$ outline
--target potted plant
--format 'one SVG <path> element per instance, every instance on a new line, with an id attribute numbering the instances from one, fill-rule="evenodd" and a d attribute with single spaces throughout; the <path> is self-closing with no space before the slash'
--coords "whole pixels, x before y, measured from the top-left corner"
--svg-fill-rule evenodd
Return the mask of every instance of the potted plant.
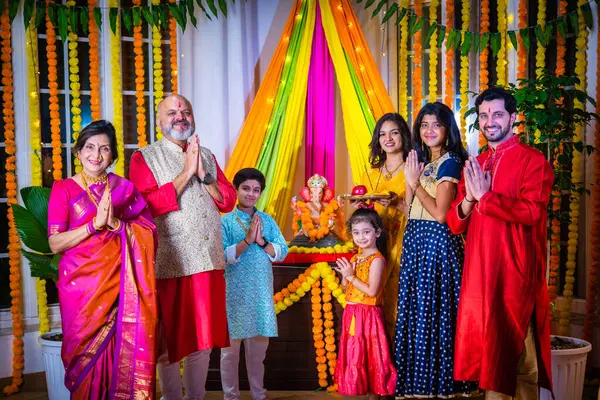
<path id="1" fill-rule="evenodd" d="M 583 183 L 572 181 L 572 164 L 574 154 L 581 153 L 590 154 L 597 149 L 585 144 L 577 134 L 577 129 L 588 125 L 599 116 L 585 110 L 588 101 L 595 106 L 595 101 L 583 91 L 578 89 L 579 79 L 573 76 L 558 76 L 548 71 L 544 71 L 534 79 L 520 79 L 518 85 L 510 84 L 504 88 L 516 98 L 519 117 L 515 125 L 523 131 L 521 141 L 543 152 L 554 167 L 554 185 L 549 204 L 548 236 L 551 248 L 549 287 L 552 302 L 555 298 L 560 258 L 560 223 L 569 221 L 569 210 L 565 211 L 561 206 L 565 193 L 581 195 L 586 193 Z M 591 349 L 591 343 L 580 339 L 563 336 L 551 336 L 553 389 L 556 399 L 581 398 L 582 395 L 587 354 Z M 574 274 L 565 280 L 570 292 L 574 283 Z M 541 399 L 551 399 L 550 393 L 543 392 Z M 474 107 L 468 111 L 467 116 L 477 112 Z M 470 128 L 478 129 L 477 119 Z M 577 101 L 580 107 L 573 107 Z M 554 304 L 551 304 L 554 315 Z"/>
<path id="2" fill-rule="evenodd" d="M 25 207 L 16 204 L 12 205 L 16 227 L 21 240 L 26 248 L 21 249 L 22 254 L 28 259 L 32 276 L 43 279 L 50 279 L 56 282 L 58 278 L 58 263 L 61 254 L 52 254 L 49 246 L 47 228 L 48 222 L 48 205 L 50 193 L 50 189 L 41 187 L 25 187 L 20 192 Z M 70 398 L 70 393 L 64 385 L 65 371 L 61 357 L 62 331 L 50 331 L 40 336 L 39 341 L 42 347 L 48 391 L 49 400 L 61 400 Z"/>

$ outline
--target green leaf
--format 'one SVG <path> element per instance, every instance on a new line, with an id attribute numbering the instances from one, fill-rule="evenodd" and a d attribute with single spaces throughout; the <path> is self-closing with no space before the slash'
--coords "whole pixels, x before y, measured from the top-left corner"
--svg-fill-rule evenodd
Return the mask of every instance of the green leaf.
<path id="1" fill-rule="evenodd" d="M 58 274 L 57 261 L 55 264 L 53 261 L 54 257 L 59 256 L 60 259 L 60 254 L 52 256 L 35 253 L 30 252 L 23 249 L 21 252 L 29 262 L 31 276 L 33 277 L 50 280 L 57 281 Z"/>
<path id="2" fill-rule="evenodd" d="M 491 35 L 491 42 L 490 44 L 492 51 L 493 56 L 496 57 L 501 47 L 501 34 L 498 32 L 493 32 Z"/>
<path id="3" fill-rule="evenodd" d="M 529 52 L 530 48 L 530 41 L 529 32 L 529 28 L 524 28 L 519 30 L 519 33 L 523 41 L 523 44 L 527 52 Z"/>
<path id="4" fill-rule="evenodd" d="M 48 16 L 50 20 L 50 21 L 55 29 L 58 28 L 58 14 L 57 5 L 53 3 L 52 3 L 48 5 Z"/>
<path id="5" fill-rule="evenodd" d="M 46 13 L 46 8 L 44 4 L 39 2 L 36 5 L 35 26 L 37 28 L 39 28 L 45 19 Z"/>
<path id="6" fill-rule="evenodd" d="M 132 32 L 132 12 L 131 8 L 121 8 L 121 17 L 123 24 L 123 25 L 127 31 Z"/>
<path id="7" fill-rule="evenodd" d="M 79 23 L 79 13 L 77 8 L 75 7 L 70 7 L 68 8 L 68 12 L 69 26 L 71 27 L 71 31 L 74 33 L 78 33 Z"/>
<path id="8" fill-rule="evenodd" d="M 584 3 L 580 8 L 581 11 L 586 25 L 590 30 L 593 29 L 593 17 L 591 8 L 589 3 Z"/>
<path id="9" fill-rule="evenodd" d="M 219 0 L 218 3 L 219 3 L 219 7 L 225 18 L 227 18 L 227 4 L 226 0 Z"/>
<path id="10" fill-rule="evenodd" d="M 0 1 L 0 14 L 1 16 L 4 12 L 5 7 L 5 3 L 4 1 Z"/>
<path id="11" fill-rule="evenodd" d="M 409 37 L 413 35 L 411 33 L 416 23 L 418 17 L 416 14 L 412 13 L 411 14 L 408 23 L 408 24 L 407 30 Z"/>
<path id="12" fill-rule="evenodd" d="M 17 0 L 11 0 L 13 1 L 9 1 L 9 20 L 11 25 L 13 22 L 18 12 L 19 8 L 19 3 L 21 3 Z"/>
<path id="13" fill-rule="evenodd" d="M 367 0 L 365 4 L 365 9 L 367 9 L 376 1 L 374 0 Z"/>
<path id="14" fill-rule="evenodd" d="M 23 10 L 24 22 L 25 29 L 29 28 L 34 11 L 35 7 L 35 0 L 24 0 L 23 6 Z"/>
<path id="15" fill-rule="evenodd" d="M 487 46 L 490 39 L 490 33 L 483 33 L 481 36 L 480 47 L 480 51 L 483 52 L 483 51 Z"/>
<path id="16" fill-rule="evenodd" d="M 397 25 L 401 22 L 406 15 L 408 11 L 409 10 L 403 7 L 402 7 L 398 13 L 398 16 L 395 23 Z"/>
<path id="17" fill-rule="evenodd" d="M 197 27 L 197 18 L 195 17 L 195 13 L 194 4 L 193 0 L 187 0 L 187 7 L 191 22 L 194 27 Z M 225 18 L 226 16 L 226 7 L 225 9 Z"/>
<path id="18" fill-rule="evenodd" d="M 547 45 L 543 31 L 541 25 L 540 26 L 539 24 L 535 26 L 534 31 L 536 37 L 541 46 L 546 47 Z"/>
<path id="19" fill-rule="evenodd" d="M 446 51 L 450 50 L 452 47 L 454 43 L 454 38 L 457 33 L 457 31 L 451 28 L 446 41 Z"/>
<path id="20" fill-rule="evenodd" d="M 168 6 L 171 13 L 171 14 L 181 28 L 184 29 L 184 26 L 182 17 L 178 8 L 175 3 L 169 3 Z"/>
<path id="21" fill-rule="evenodd" d="M 433 22 L 430 27 L 425 37 L 425 42 L 427 47 L 431 47 L 430 46 L 431 37 L 433 36 L 434 32 L 436 32 L 438 25 L 436 22 Z"/>
<path id="22" fill-rule="evenodd" d="M 210 15 L 204 6 L 203 7 L 202 0 L 196 0 L 196 2 L 200 8 L 201 10 L 204 14 L 209 20 L 213 20 L 212 19 Z"/>
<path id="23" fill-rule="evenodd" d="M 577 11 L 573 11 L 567 14 L 568 18 L 573 30 L 573 33 L 578 34 L 579 30 L 579 26 L 578 19 Z"/>
<path id="24" fill-rule="evenodd" d="M 141 7 L 141 9 L 142 15 L 145 21 L 149 24 L 153 26 L 157 25 L 154 18 L 153 11 L 149 6 L 145 5 Z"/>
<path id="25" fill-rule="evenodd" d="M 68 34 L 68 11 L 66 6 L 62 5 L 61 4 L 58 8 L 58 23 L 59 33 L 64 43 L 66 42 Z"/>
<path id="26" fill-rule="evenodd" d="M 373 18 L 381 11 L 382 7 L 388 3 L 388 0 L 381 0 L 378 4 L 374 11 L 373 12 L 371 16 L 371 18 Z"/>
<path id="27" fill-rule="evenodd" d="M 464 56 L 463 57 L 468 55 L 470 51 L 473 38 L 473 36 L 472 32 L 465 32 L 463 42 L 461 46 L 461 56 Z"/>
<path id="28" fill-rule="evenodd" d="M 556 21 L 557 25 L 557 29 L 563 39 L 566 39 L 568 30 L 567 23 L 567 22 L 563 16 L 559 16 Z"/>
<path id="29" fill-rule="evenodd" d="M 518 50 L 518 43 L 515 31 L 510 30 L 510 31 L 507 32 L 510 40 L 512 44 L 515 51 Z"/>
<path id="30" fill-rule="evenodd" d="M 164 4 L 159 7 L 158 6 L 159 16 L 161 21 L 164 29 L 167 29 L 169 25 L 169 18 L 170 11 L 168 5 Z"/>
<path id="31" fill-rule="evenodd" d="M 160 28 L 161 27 L 162 27 L 160 19 L 159 10 L 160 9 L 156 7 L 152 7 L 151 11 L 152 17 L 153 22 L 154 20 L 154 25 Z"/>
<path id="32" fill-rule="evenodd" d="M 398 8 L 398 4 L 394 3 L 389 7 L 383 19 L 382 20 L 382 24 L 386 23 L 396 12 Z"/>
<path id="33" fill-rule="evenodd" d="M 218 13 L 217 9 L 215 5 L 215 1 L 213 0 L 206 0 L 208 6 L 213 15 L 218 19 Z"/>
<path id="34" fill-rule="evenodd" d="M 438 32 L 437 48 L 441 48 L 441 47 L 446 36 L 446 26 L 442 25 L 441 24 L 439 34 Z"/>
<path id="35" fill-rule="evenodd" d="M 109 22 L 111 30 L 116 36 L 117 33 L 117 20 L 119 16 L 119 9 L 113 7 L 109 9 Z"/>
<path id="36" fill-rule="evenodd" d="M 89 11 L 88 7 L 81 7 L 79 10 L 80 15 L 79 16 L 80 21 L 85 35 L 89 35 Z"/>
<path id="37" fill-rule="evenodd" d="M 103 29 L 102 28 L 102 12 L 100 8 L 96 7 L 93 11 L 94 11 L 94 19 L 99 30 Z"/>
<path id="38" fill-rule="evenodd" d="M 476 32 L 475 32 L 473 36 L 474 36 L 473 41 L 473 49 L 476 54 L 480 53 L 479 52 L 480 40 L 480 34 Z"/>
<path id="39" fill-rule="evenodd" d="M 133 26 L 136 27 L 141 26 L 142 19 L 141 16 L 141 7 L 137 6 L 132 8 L 132 10 Z"/>
<path id="40" fill-rule="evenodd" d="M 547 23 L 544 30 L 544 37 L 547 44 L 549 44 L 552 38 L 553 34 L 553 29 L 554 23 L 555 22 L 551 21 Z"/>
<path id="41" fill-rule="evenodd" d="M 187 3 L 184 1 L 180 1 L 179 4 L 179 9 L 181 17 L 183 22 L 182 31 L 184 32 L 187 27 Z"/>
<path id="42" fill-rule="evenodd" d="M 47 228 L 38 222 L 33 213 L 18 204 L 13 204 L 12 207 L 15 220 L 15 224 L 20 238 L 27 247 L 36 252 L 41 253 L 51 253 L 48 241 Z"/>
<path id="43" fill-rule="evenodd" d="M 421 17 L 422 18 L 418 18 L 417 22 L 415 24 L 412 29 L 409 33 L 409 36 L 413 36 L 415 34 L 421 29 L 424 24 L 425 20 L 425 18 Z"/>
<path id="44" fill-rule="evenodd" d="M 32 213 L 37 221 L 43 226 L 47 226 L 48 222 L 48 206 L 51 190 L 48 188 L 36 186 L 29 186 L 20 190 L 20 193 L 26 208 Z"/>
<path id="45" fill-rule="evenodd" d="M 453 48 L 457 50 L 460 48 L 462 37 L 463 32 L 461 31 L 457 31 L 457 33 L 454 37 L 454 41 Z"/>

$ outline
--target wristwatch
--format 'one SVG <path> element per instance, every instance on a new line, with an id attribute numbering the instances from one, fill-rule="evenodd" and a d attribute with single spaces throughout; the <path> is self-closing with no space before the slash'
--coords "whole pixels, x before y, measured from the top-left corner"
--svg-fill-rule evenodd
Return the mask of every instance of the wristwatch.
<path id="1" fill-rule="evenodd" d="M 259 245 L 260 247 L 264 249 L 268 246 L 269 242 L 266 240 L 267 239 L 263 237 L 264 244 L 263 245 Z"/>
<path id="2" fill-rule="evenodd" d="M 206 185 L 208 185 L 214 182 L 215 180 L 210 173 L 206 173 L 204 179 L 200 182 Z"/>

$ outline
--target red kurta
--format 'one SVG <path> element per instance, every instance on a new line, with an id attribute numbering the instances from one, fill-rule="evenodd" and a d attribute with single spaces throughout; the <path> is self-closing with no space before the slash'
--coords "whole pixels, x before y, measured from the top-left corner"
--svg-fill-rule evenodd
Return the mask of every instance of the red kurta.
<path id="1" fill-rule="evenodd" d="M 213 270 L 182 277 L 167 279 L 157 279 L 157 289 L 165 342 L 170 362 L 176 362 L 186 356 L 199 350 L 228 347 L 229 343 L 225 303 L 225 283 L 223 270 Z M 130 179 L 147 202 L 154 218 L 180 209 L 175 188 L 172 181 L 159 187 L 154 175 L 146 163 L 143 156 L 139 151 L 132 155 L 130 166 Z M 237 199 L 236 190 L 227 179 L 215 159 L 217 174 L 216 179 L 223 198 L 222 202 L 213 199 L 220 212 L 230 212 L 235 206 Z"/>
<path id="2" fill-rule="evenodd" d="M 551 389 L 550 309 L 546 278 L 547 207 L 553 182 L 552 168 L 541 152 L 519 142 L 519 138 L 515 136 L 493 150 L 489 149 L 478 156 L 477 160 L 484 171 L 489 171 L 492 176 L 491 190 L 484 195 L 465 219 L 459 218 L 458 209 L 465 195 L 464 179 L 459 184 L 459 192 L 447 216 L 447 223 L 454 234 L 466 232 L 465 261 L 460 295 L 455 346 L 455 380 L 478 381 L 481 388 L 515 396 L 517 380 L 517 363 L 522 352 L 529 321 L 535 317 L 534 331 L 536 336 L 539 374 L 538 382 L 541 387 Z"/>

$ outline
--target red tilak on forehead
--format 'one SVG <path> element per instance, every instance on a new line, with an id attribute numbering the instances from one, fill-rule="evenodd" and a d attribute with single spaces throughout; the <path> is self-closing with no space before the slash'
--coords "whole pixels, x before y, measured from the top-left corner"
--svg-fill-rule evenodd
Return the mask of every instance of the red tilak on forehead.
<path id="1" fill-rule="evenodd" d="M 178 101 L 178 107 L 181 108 L 182 106 L 181 101 Z"/>
<path id="2" fill-rule="evenodd" d="M 491 108 L 488 108 L 488 114 L 491 114 Z"/>

